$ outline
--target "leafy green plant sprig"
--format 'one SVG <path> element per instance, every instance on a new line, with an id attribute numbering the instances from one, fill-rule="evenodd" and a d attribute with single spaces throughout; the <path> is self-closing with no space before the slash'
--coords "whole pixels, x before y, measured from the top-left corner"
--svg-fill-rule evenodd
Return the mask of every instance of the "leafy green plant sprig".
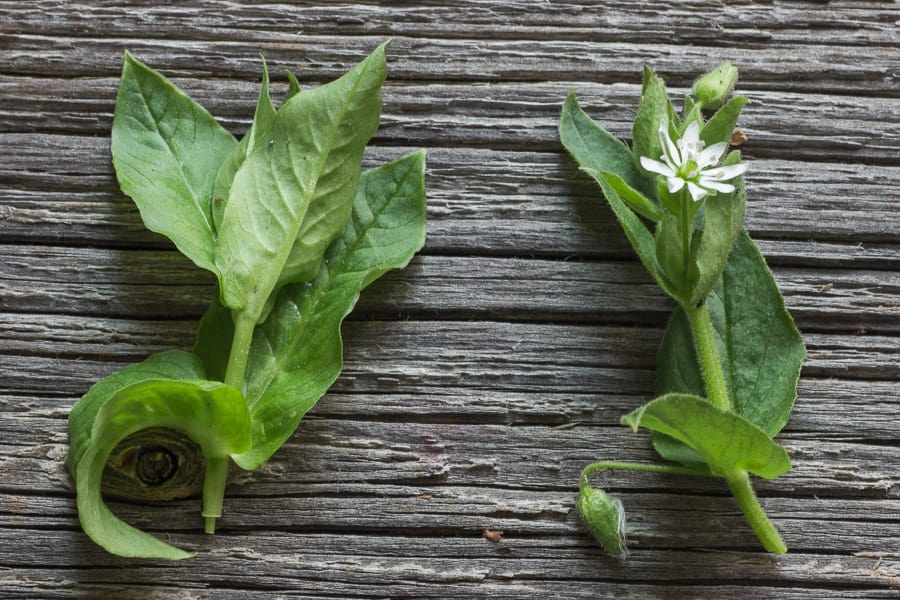
<path id="1" fill-rule="evenodd" d="M 746 97 L 728 98 L 737 80 L 737 69 L 726 62 L 696 81 L 681 114 L 675 111 L 662 79 L 645 66 L 640 100 L 632 130 L 631 149 L 591 120 L 580 107 L 573 92 L 564 103 L 559 129 L 562 143 L 583 170 L 596 181 L 643 265 L 678 306 L 670 320 L 657 356 L 657 398 L 621 418 L 624 425 L 651 430 L 654 447 L 663 458 L 680 464 L 654 465 L 604 461 L 587 466 L 580 480 L 579 512 L 587 529 L 610 554 L 625 554 L 625 518 L 622 503 L 589 483 L 590 475 L 599 470 L 628 470 L 723 478 L 766 550 L 780 554 L 786 552 L 784 541 L 763 510 L 752 487 L 748 474 L 774 479 L 791 469 L 788 454 L 771 439 L 783 428 L 792 409 L 805 348 L 764 259 L 743 229 L 746 201 L 743 174 L 747 168 L 738 151 L 726 152 Z"/>
<path id="2" fill-rule="evenodd" d="M 79 516 L 84 530 L 102 547 L 121 556 L 181 559 L 191 555 L 123 522 L 106 507 L 101 496 L 101 481 L 108 456 L 123 439 L 145 428 L 166 428 L 186 433 L 201 449 L 205 463 L 202 506 L 206 532 L 212 533 L 221 511 L 230 461 L 249 471 L 268 461 L 338 376 L 342 367 L 341 323 L 354 306 L 362 289 L 389 270 L 404 267 L 425 242 L 424 151 L 416 152 L 369 171 L 360 172 L 365 145 L 378 127 L 386 65 L 383 44 L 352 70 L 331 83 L 303 91 L 290 71 L 288 96 L 277 110 L 270 96 L 268 72 L 264 60 L 262 84 L 252 126 L 239 143 L 211 115 L 160 74 L 126 53 L 112 131 L 113 162 L 121 189 L 136 202 L 146 227 L 168 237 L 183 254 L 218 278 L 218 296 L 202 319 L 194 351 L 167 351 L 120 370 L 94 385 L 70 412 L 70 451 L 65 462 L 76 480 Z"/>

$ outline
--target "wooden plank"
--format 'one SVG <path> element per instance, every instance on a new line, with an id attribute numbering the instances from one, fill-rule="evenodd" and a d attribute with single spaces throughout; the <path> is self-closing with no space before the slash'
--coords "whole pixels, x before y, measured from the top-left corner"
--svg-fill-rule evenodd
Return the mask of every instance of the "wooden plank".
<path id="1" fill-rule="evenodd" d="M 387 37 L 376 33 L 349 39 L 331 35 L 273 36 L 261 41 L 237 38 L 226 40 L 169 39 L 136 37 L 73 37 L 70 32 L 57 36 L 11 33 L 0 34 L 0 42 L 7 47 L 4 74 L 79 77 L 117 74 L 122 53 L 126 48 L 159 68 L 199 74 L 228 74 L 240 77 L 258 77 L 258 53 L 261 49 L 274 65 L 304 65 L 305 79 L 322 81 L 339 75 Z M 688 85 L 710 62 L 710 48 L 659 43 L 640 44 L 615 42 L 545 39 L 517 40 L 436 38 L 396 35 L 389 50 L 393 78 L 411 81 L 557 81 L 562 74 L 568 80 L 611 82 L 630 81 L 646 63 L 670 75 L 673 84 Z M 744 46 L 737 50 L 718 48 L 716 58 L 739 61 L 745 87 L 812 92 L 824 91 L 855 94 L 865 86 L 868 95 L 896 95 L 894 76 L 898 52 L 891 45 L 876 53 L 864 46 L 807 45 L 790 41 L 777 45 Z"/>
<path id="2" fill-rule="evenodd" d="M 414 85 L 410 82 L 386 83 L 384 113 L 376 140 L 433 147 L 457 147 L 526 148 L 558 152 L 557 125 L 562 102 L 572 88 L 576 89 L 583 107 L 618 137 L 630 138 L 632 115 L 640 93 L 639 82 L 608 84 L 564 80 L 524 84 L 498 83 L 485 90 L 484 84 L 438 84 Z M 746 90 L 753 101 L 742 112 L 740 126 L 749 139 L 740 147 L 748 157 L 840 162 L 893 164 L 888 155 L 900 148 L 897 136 L 889 134 L 900 126 L 892 98 L 800 93 Z M 0 126 L 1 131 L 109 135 L 118 80 L 114 78 L 56 79 L 0 75 Z M 216 79 L 174 78 L 174 82 L 188 92 L 198 103 L 210 109 L 229 129 L 241 133 L 248 128 L 258 93 L 258 82 Z M 278 82 L 272 86 L 274 98 L 282 97 L 287 86 Z M 685 89 L 672 89 L 674 98 L 684 97 Z M 439 113 L 430 108 L 435 106 L 443 107 Z"/>
<path id="3" fill-rule="evenodd" d="M 480 39 L 584 39 L 631 42 L 637 34 L 646 42 L 675 41 L 686 44 L 721 46 L 723 32 L 731 44 L 794 43 L 829 46 L 837 38 L 842 45 L 897 46 L 892 27 L 897 16 L 885 2 L 830 2 L 811 15 L 804 5 L 755 6 L 745 3 L 734 5 L 703 0 L 685 8 L 677 4 L 651 7 L 639 0 L 606 1 L 600 11 L 591 2 L 561 1 L 544 4 L 538 12 L 526 0 L 514 0 L 503 4 L 438 2 L 413 7 L 339 2 L 325 5 L 251 2 L 226 5 L 200 1 L 174 12 L 159 6 L 119 6 L 61 0 L 41 0 L 26 7 L 0 8 L 0 14 L 9 31 L 46 35 L 77 33 L 81 35 L 139 35 L 146 38 L 158 37 L 164 28 L 169 37 L 227 40 L 237 37 L 262 41 L 296 36 L 298 31 L 319 35 L 331 33 L 336 23 L 346 36 L 402 34 L 423 37 L 457 37 Z M 816 30 L 826 28 L 833 32 L 833 37 L 818 35 Z"/>
<path id="4" fill-rule="evenodd" d="M 604 257 L 633 256 L 594 185 L 576 173 L 573 162 L 556 154 L 437 148 L 429 151 L 429 251 L 471 254 L 490 253 Z M 886 167 L 809 164 L 799 170 L 795 162 L 755 161 L 755 175 L 748 176 L 759 193 L 753 192 L 746 226 L 760 242 L 773 241 L 764 251 L 773 251 L 785 260 L 832 264 L 831 257 L 860 262 L 859 267 L 883 261 L 892 269 L 900 262 L 900 216 L 891 209 L 900 168 Z M 171 247 L 159 237 L 144 230 L 132 201 L 118 193 L 108 156 L 108 140 L 85 137 L 0 134 L 0 142 L 10 150 L 9 160 L 0 166 L 0 180 L 5 182 L 7 200 L 0 207 L 0 234 L 3 240 L 61 243 Z M 381 147 L 371 151 L 368 166 L 390 160 L 409 149 Z M 786 188 L 782 182 L 790 176 L 792 184 Z M 777 247 L 790 242 L 789 251 Z M 490 196 L 490 203 L 479 201 Z"/>
<path id="5" fill-rule="evenodd" d="M 464 315 L 483 319 L 593 323 L 636 322 L 658 325 L 665 323 L 674 307 L 637 262 L 559 261 L 493 257 L 418 256 L 407 269 L 391 273 L 365 293 L 352 319 L 425 318 L 452 319 Z M 142 319 L 187 319 L 200 317 L 214 294 L 214 275 L 197 270 L 186 258 L 176 252 L 16 245 L 0 245 L 0 310 L 9 312 L 69 314 Z M 775 268 L 775 276 L 798 325 L 803 331 L 848 331 L 867 333 L 900 333 L 900 275 L 892 271 L 867 270 Z M 555 292 L 547 297 L 534 295 L 535 285 Z"/>

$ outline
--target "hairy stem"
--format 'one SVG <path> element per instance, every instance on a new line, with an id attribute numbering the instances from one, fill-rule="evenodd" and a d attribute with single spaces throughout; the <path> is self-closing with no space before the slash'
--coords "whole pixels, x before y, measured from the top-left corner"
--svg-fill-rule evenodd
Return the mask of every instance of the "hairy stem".
<path id="1" fill-rule="evenodd" d="M 594 472 L 600 470 L 624 470 L 684 475 L 710 476 L 710 473 L 704 469 L 702 470 L 684 466 L 666 465 L 656 465 L 609 461 L 600 461 L 588 465 L 582 472 L 579 489 L 583 492 L 588 483 L 588 478 Z"/>
<path id="2" fill-rule="evenodd" d="M 695 346 L 709 401 L 722 411 L 730 411 L 731 407 L 724 375 L 715 343 L 713 329 L 708 309 L 702 304 L 698 307 L 685 307 L 694 338 Z"/>
<path id="3" fill-rule="evenodd" d="M 748 472 L 742 471 L 726 474 L 725 478 L 743 513 L 765 548 L 769 553 L 782 554 L 786 553 L 787 548 L 779 533 L 767 516 L 758 499 L 749 480 Z"/>
<path id="4" fill-rule="evenodd" d="M 731 411 L 731 406 L 723 372 L 715 344 L 710 316 L 705 304 L 695 308 L 685 307 L 686 312 L 690 321 L 698 357 L 709 401 L 720 410 Z M 783 554 L 788 550 L 779 533 L 767 516 L 759 502 L 750 482 L 748 472 L 741 470 L 722 474 L 749 523 L 767 551 L 777 554 Z"/>

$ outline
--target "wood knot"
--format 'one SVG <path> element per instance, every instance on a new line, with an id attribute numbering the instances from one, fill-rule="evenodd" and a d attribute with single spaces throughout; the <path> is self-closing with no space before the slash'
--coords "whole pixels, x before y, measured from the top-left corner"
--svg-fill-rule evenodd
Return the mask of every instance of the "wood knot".
<path id="1" fill-rule="evenodd" d="M 159 428 L 149 428 L 136 433 L 122 441 L 112 452 L 107 462 L 103 478 L 103 493 L 109 497 L 144 502 L 160 502 L 197 495 L 201 491 L 205 464 L 201 449 L 191 438 L 181 432 Z"/>
<path id="2" fill-rule="evenodd" d="M 173 478 L 178 468 L 178 457 L 166 447 L 155 445 L 144 445 L 139 448 L 135 468 L 135 475 L 141 482 L 149 486 L 158 486 Z"/>

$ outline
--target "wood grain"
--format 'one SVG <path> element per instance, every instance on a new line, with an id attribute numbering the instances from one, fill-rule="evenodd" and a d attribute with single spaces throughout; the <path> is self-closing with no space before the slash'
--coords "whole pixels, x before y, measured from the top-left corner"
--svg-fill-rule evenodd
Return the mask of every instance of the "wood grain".
<path id="1" fill-rule="evenodd" d="M 663 3 L 623 0 L 369 2 L 291 2 L 0 0 L 0 598 L 589 598 L 646 599 L 745 598 L 798 600 L 900 598 L 900 452 L 895 429 L 900 410 L 900 112 L 898 10 L 894 1 L 767 1 Z M 71 479 L 64 467 L 69 407 L 98 379 L 157 350 L 191 347 L 196 323 L 213 291 L 213 280 L 144 228 L 131 201 L 119 193 L 109 156 L 109 136 L 122 52 L 127 48 L 166 74 L 239 136 L 246 130 L 257 97 L 261 51 L 269 61 L 276 98 L 286 90 L 283 68 L 292 68 L 306 87 L 334 77 L 387 37 L 389 68 L 382 125 L 364 159 L 369 168 L 418 147 L 428 148 L 428 242 L 413 264 L 370 287 L 344 327 L 345 369 L 332 389 L 267 465 L 252 473 L 234 470 L 218 535 L 202 535 L 196 496 L 160 505 L 112 502 L 125 519 L 201 553 L 186 563 L 132 561 L 107 555 L 80 531 Z M 595 458 L 655 462 L 648 438 L 619 425 L 619 417 L 652 396 L 655 353 L 672 306 L 644 273 L 594 186 L 564 153 L 555 134 L 561 102 L 573 87 L 587 112 L 618 136 L 628 138 L 644 62 L 660 72 L 678 98 L 697 74 L 726 58 L 742 69 L 738 91 L 752 98 L 739 124 L 749 138 L 740 148 L 750 164 L 747 227 L 764 253 L 809 348 L 793 416 L 780 436 L 794 466 L 782 479 L 755 482 L 764 506 L 792 548 L 784 557 L 764 555 L 726 490 L 718 480 L 628 473 L 596 474 L 596 480 L 626 503 L 631 554 L 625 562 L 606 557 L 581 529 L 574 507 L 578 472 Z M 487 529 L 503 532 L 498 542 L 483 536 Z"/>

